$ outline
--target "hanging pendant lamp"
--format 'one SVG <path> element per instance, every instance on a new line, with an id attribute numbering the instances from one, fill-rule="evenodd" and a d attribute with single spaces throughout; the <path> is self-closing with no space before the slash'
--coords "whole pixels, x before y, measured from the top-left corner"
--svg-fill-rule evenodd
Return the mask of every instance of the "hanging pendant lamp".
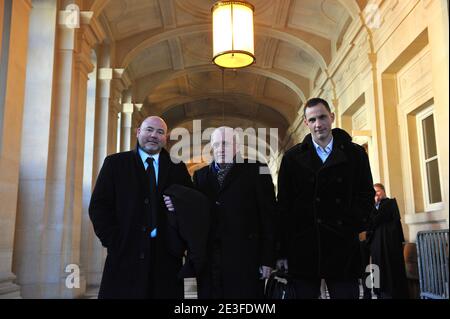
<path id="1" fill-rule="evenodd" d="M 212 6 L 213 34 L 213 63 L 223 68 L 230 68 L 234 69 L 241 68 L 251 65 L 255 62 L 254 47 L 254 31 L 253 20 L 254 8 L 251 4 L 241 1 L 219 1 Z"/>

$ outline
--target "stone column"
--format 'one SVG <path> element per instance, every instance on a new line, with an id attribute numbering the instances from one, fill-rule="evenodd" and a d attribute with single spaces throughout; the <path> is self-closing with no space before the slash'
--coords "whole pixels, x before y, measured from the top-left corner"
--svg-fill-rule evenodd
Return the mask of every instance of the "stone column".
<path id="1" fill-rule="evenodd" d="M 99 283 L 96 279 L 97 271 L 96 264 L 91 262 L 92 258 L 96 258 L 92 254 L 95 250 L 95 246 L 98 242 L 93 230 L 88 211 L 93 185 L 94 149 L 96 128 L 95 127 L 96 113 L 97 59 L 94 53 L 91 60 L 95 66 L 94 70 L 89 76 L 87 95 L 85 137 L 84 163 L 83 176 L 83 208 L 82 219 L 80 259 L 80 266 L 84 273 L 86 282 L 86 291 L 85 295 L 92 286 L 98 287 Z M 101 262 L 101 250 L 98 258 Z"/>
<path id="2" fill-rule="evenodd" d="M 134 106 L 132 99 L 130 90 L 126 90 L 122 100 L 123 102 L 122 106 L 121 129 L 120 144 L 121 142 L 120 148 L 121 152 L 130 150 L 130 142 L 132 122 L 132 117 Z"/>
<path id="3" fill-rule="evenodd" d="M 130 149 L 135 149 L 137 140 L 136 136 L 137 132 L 137 129 L 140 125 L 143 120 L 144 117 L 141 113 L 141 111 L 143 104 L 134 104 L 134 110 L 132 114 L 130 140 Z"/>
<path id="4" fill-rule="evenodd" d="M 47 255 L 42 255 L 43 277 L 48 286 L 44 296 L 73 297 L 84 295 L 84 281 L 82 276 L 79 281 L 80 285 L 74 289 L 66 285 L 67 269 L 68 265 L 80 266 L 80 243 L 82 212 L 83 176 L 85 141 L 85 122 L 88 74 L 92 71 L 93 67 L 91 60 L 91 49 L 95 43 L 95 38 L 90 29 L 84 25 L 79 29 L 59 28 L 57 34 L 57 48 L 55 68 L 56 80 L 52 120 L 50 151 L 49 168 L 47 184 L 48 218 L 43 242 Z"/>
<path id="5" fill-rule="evenodd" d="M 20 270 L 19 282 L 23 282 L 22 295 L 28 298 L 67 298 L 81 296 L 84 292 L 84 281 L 80 266 L 80 244 L 82 209 L 84 152 L 85 144 L 85 127 L 86 97 L 88 74 L 94 69 L 91 60 L 91 49 L 97 39 L 91 28 L 82 22 L 81 28 L 70 29 L 64 23 L 57 25 L 55 50 L 45 46 L 46 41 L 42 41 L 43 50 L 54 54 L 54 63 L 46 64 L 47 73 L 52 74 L 46 81 L 54 80 L 50 85 L 39 82 L 35 84 L 38 90 L 28 90 L 30 110 L 39 109 L 39 115 L 45 118 L 42 124 L 42 137 L 37 139 L 36 152 L 42 156 L 33 163 L 33 167 L 27 170 L 30 152 L 26 147 L 28 143 L 27 139 L 37 134 L 32 125 L 24 125 L 22 164 L 21 187 L 20 213 L 21 219 L 17 244 L 17 266 Z M 55 13 L 54 1 L 36 1 L 36 6 L 43 5 L 39 22 L 45 21 L 45 5 L 51 6 L 51 17 L 59 19 L 64 12 Z M 34 104 L 34 98 L 40 94 L 41 89 L 45 94 L 40 103 L 44 111 Z M 66 280 L 69 275 L 74 275 L 71 288 L 66 285 Z M 39 57 L 35 57 L 34 66 L 42 64 Z M 50 39 L 56 30 L 49 30 L 47 35 Z M 36 75 L 30 72 L 30 80 Z M 41 27 L 36 26 L 39 36 Z M 29 118 L 30 124 L 36 119 Z M 50 21 L 49 26 L 55 23 Z"/>
<path id="6" fill-rule="evenodd" d="M 117 128 L 118 130 L 117 123 L 118 115 L 122 110 L 120 102 L 120 98 L 121 92 L 118 82 L 116 81 L 112 83 L 110 95 L 110 101 L 108 119 L 108 144 L 107 153 L 110 154 L 117 153 Z"/>
<path id="7" fill-rule="evenodd" d="M 90 185 L 91 189 L 94 187 L 96 179 L 104 160 L 107 155 L 108 127 L 111 82 L 113 78 L 113 69 L 104 66 L 109 66 L 110 47 L 106 45 L 101 45 L 97 51 L 97 61 L 98 65 L 95 108 L 95 117 L 94 132 L 92 173 L 90 177 Z M 93 232 L 93 228 L 88 215 L 88 206 L 85 205 L 83 216 L 83 231 L 86 237 L 87 237 L 82 245 L 82 251 L 84 254 L 82 261 L 84 265 L 86 273 L 86 296 L 96 296 L 100 285 L 105 258 L 105 252 L 100 242 Z"/>
<path id="8" fill-rule="evenodd" d="M 18 192 L 21 136 L 25 88 L 26 68 L 28 48 L 28 37 L 29 15 L 31 7 L 31 1 L 27 0 L 20 1 L 4 0 L 0 2 L 1 11 L 0 16 L 1 32 L 0 57 L 0 204 L 0 298 L 13 298 L 20 297 L 19 287 L 14 283 L 15 277 L 13 273 L 13 251 Z"/>
<path id="9" fill-rule="evenodd" d="M 23 297 L 29 297 L 34 296 L 33 286 L 40 280 L 39 270 L 36 266 L 40 258 L 43 223 L 44 219 L 47 169 L 51 114 L 53 75 L 53 68 L 57 13 L 57 4 L 51 0 L 44 1 L 34 1 L 31 13 L 29 33 L 29 52 L 27 64 L 27 70 L 24 112 L 21 146 L 20 177 L 14 252 L 14 270 L 17 275 L 17 283 L 21 285 Z"/>

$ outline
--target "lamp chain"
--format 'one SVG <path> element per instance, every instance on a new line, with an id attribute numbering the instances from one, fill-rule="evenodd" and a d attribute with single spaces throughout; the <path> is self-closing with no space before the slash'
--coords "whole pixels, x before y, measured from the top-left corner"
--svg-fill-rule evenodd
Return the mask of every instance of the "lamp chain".
<path id="1" fill-rule="evenodd" d="M 221 68 L 222 72 L 222 120 L 224 126 L 225 124 L 225 76 L 224 71 L 225 73 L 225 68 Z"/>

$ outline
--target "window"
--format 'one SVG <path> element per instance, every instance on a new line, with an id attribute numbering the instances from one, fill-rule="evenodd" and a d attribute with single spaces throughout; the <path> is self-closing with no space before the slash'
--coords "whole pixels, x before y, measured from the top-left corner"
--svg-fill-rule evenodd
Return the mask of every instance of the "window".
<path id="1" fill-rule="evenodd" d="M 418 137 L 419 151 L 419 157 L 421 173 L 425 204 L 425 210 L 435 210 L 440 208 L 440 204 L 442 201 L 440 181 L 439 170 L 439 165 L 436 142 L 435 125 L 433 108 L 431 106 L 417 114 L 416 119 Z"/>

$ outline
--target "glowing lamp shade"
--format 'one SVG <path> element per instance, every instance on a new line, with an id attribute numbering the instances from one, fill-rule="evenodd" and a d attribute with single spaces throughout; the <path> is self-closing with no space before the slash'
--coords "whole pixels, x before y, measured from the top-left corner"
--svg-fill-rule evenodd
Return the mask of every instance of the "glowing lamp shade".
<path id="1" fill-rule="evenodd" d="M 255 62 L 254 49 L 254 38 L 253 17 L 254 7 L 250 4 L 240 1 L 219 1 L 212 7 L 213 31 L 213 62 L 217 65 L 224 68 L 240 68 L 248 66 Z"/>

